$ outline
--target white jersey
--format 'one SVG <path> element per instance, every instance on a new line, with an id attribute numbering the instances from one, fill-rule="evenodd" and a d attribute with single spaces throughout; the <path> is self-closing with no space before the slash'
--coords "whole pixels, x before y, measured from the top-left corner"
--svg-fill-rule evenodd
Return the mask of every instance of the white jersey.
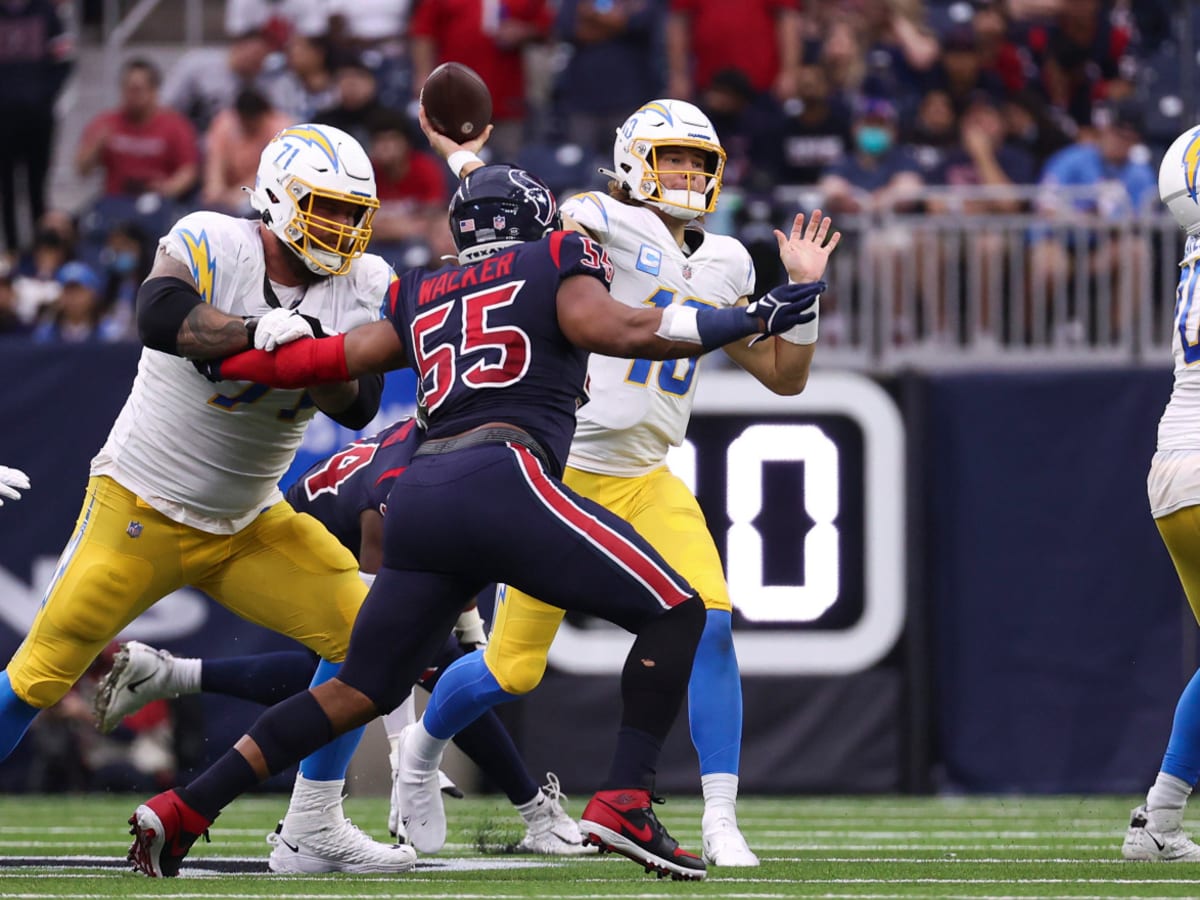
<path id="1" fill-rule="evenodd" d="M 1174 387 L 1158 428 L 1158 451 L 1153 460 L 1148 480 L 1148 489 L 1152 513 L 1156 519 L 1187 506 L 1200 505 L 1200 237 L 1192 236 L 1187 238 L 1176 297 L 1172 345 L 1174 360 Z"/>
<path id="2" fill-rule="evenodd" d="M 687 256 L 655 212 L 645 206 L 624 204 L 602 193 L 585 193 L 566 200 L 562 211 L 584 227 L 603 245 L 616 269 L 610 290 L 615 298 L 632 307 L 679 305 L 730 307 L 752 292 L 756 277 L 750 255 L 738 240 L 689 228 L 690 246 L 702 240 Z M 668 447 L 682 443 L 691 416 L 699 359 L 657 361 L 620 359 L 592 353 L 588 370 L 589 402 L 579 410 L 568 465 L 590 472 L 624 476 L 642 475 L 664 464 Z"/>
<path id="3" fill-rule="evenodd" d="M 108 475 L 172 520 L 214 534 L 234 534 L 250 523 L 263 509 L 281 500 L 278 482 L 291 463 L 315 408 L 303 390 L 282 390 L 234 380 L 211 384 L 188 360 L 145 347 L 132 390 L 105 443 L 91 463 L 92 475 Z M 183 217 L 158 244 L 165 253 L 189 266 L 205 302 L 234 316 L 262 316 L 272 308 L 265 296 L 266 270 L 258 222 L 210 212 L 199 212 Z M 380 318 L 381 304 L 394 273 L 380 256 L 366 255 L 354 261 L 347 275 L 326 278 L 304 290 L 273 286 L 281 302 L 319 320 L 326 334 L 340 333 Z"/>

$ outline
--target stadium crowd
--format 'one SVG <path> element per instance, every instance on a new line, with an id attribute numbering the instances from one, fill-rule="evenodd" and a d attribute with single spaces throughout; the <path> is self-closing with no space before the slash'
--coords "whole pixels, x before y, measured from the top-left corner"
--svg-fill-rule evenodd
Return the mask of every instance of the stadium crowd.
<path id="1" fill-rule="evenodd" d="M 741 235 L 758 263 L 760 285 L 773 284 L 778 275 L 770 226 L 790 214 L 777 199 L 780 185 L 810 187 L 826 211 L 842 216 L 888 210 L 939 210 L 926 189 L 937 186 L 1110 185 L 1125 195 L 1112 209 L 1137 208 L 1154 193 L 1153 161 L 1185 123 L 1169 0 L 745 0 L 736 4 L 679 0 L 227 0 L 225 47 L 189 50 L 167 71 L 136 55 L 122 63 L 119 105 L 94 115 L 70 155 L 79 176 L 100 175 L 100 195 L 79 210 L 47 209 L 45 184 L 53 145 L 55 98 L 69 78 L 74 44 L 55 0 L 12 0 L 0 6 L 0 110 L 18 127 L 0 156 L 0 333 L 39 341 L 132 340 L 132 301 L 153 257 L 153 241 L 180 215 L 197 207 L 250 215 L 247 194 L 261 149 L 282 126 L 308 120 L 342 127 L 368 147 L 377 172 L 380 202 L 372 248 L 402 270 L 452 252 L 445 212 L 453 177 L 428 151 L 415 121 L 415 89 L 438 62 L 458 58 L 479 71 L 494 94 L 496 130 L 488 148 L 493 160 L 511 161 L 538 173 L 558 192 L 597 185 L 596 167 L 611 165 L 612 130 L 629 109 L 660 95 L 693 100 L 709 114 L 728 154 L 724 200 L 707 227 Z M 1049 280 L 1066 264 L 1060 247 L 1049 241 L 1030 254 Z M 1032 201 L 1000 198 L 976 201 L 975 214 L 1031 208 Z M 1102 217 L 1112 213 L 1098 203 L 1082 212 Z M 21 234 L 25 220 L 36 223 L 33 235 Z"/>

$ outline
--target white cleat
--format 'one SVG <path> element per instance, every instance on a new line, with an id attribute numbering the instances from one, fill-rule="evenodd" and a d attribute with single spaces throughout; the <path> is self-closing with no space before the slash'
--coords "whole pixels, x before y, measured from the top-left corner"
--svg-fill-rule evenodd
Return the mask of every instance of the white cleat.
<path id="1" fill-rule="evenodd" d="M 720 813 L 715 814 L 705 813 L 702 822 L 702 857 L 706 863 L 718 867 L 756 867 L 760 865 L 759 859 L 749 847 L 734 818 L 728 814 Z"/>
<path id="2" fill-rule="evenodd" d="M 336 802 L 321 810 L 288 813 L 266 840 L 273 848 L 268 861 L 269 869 L 278 874 L 365 873 L 404 873 L 415 867 L 417 857 L 412 847 L 402 844 L 385 844 L 372 839 L 343 815 L 341 803 Z"/>
<path id="3" fill-rule="evenodd" d="M 407 737 L 416 725 L 410 725 L 401 731 L 391 763 L 396 774 L 393 780 L 392 806 L 399 811 L 399 823 L 413 847 L 424 853 L 435 853 L 443 848 L 446 838 L 446 821 L 438 769 L 423 771 L 405 751 Z"/>
<path id="4" fill-rule="evenodd" d="M 548 784 L 543 786 L 544 802 L 528 817 L 526 833 L 516 848 L 517 852 L 559 856 L 574 856 L 595 853 L 597 848 L 584 844 L 584 837 L 577 824 L 560 805 L 567 800 L 561 789 L 558 777 L 553 773 L 547 773 Z"/>
<path id="5" fill-rule="evenodd" d="M 168 651 L 155 649 L 138 641 L 130 641 L 123 644 L 115 656 L 111 670 L 100 682 L 93 708 L 99 730 L 107 734 L 114 730 L 126 716 L 133 714 L 152 701 L 177 697 L 179 693 L 172 678 L 175 659 Z"/>
<path id="6" fill-rule="evenodd" d="M 1200 846 L 1190 839 L 1182 830 L 1182 811 L 1166 811 L 1150 813 L 1144 804 L 1132 810 L 1130 824 L 1123 843 L 1121 852 L 1124 859 L 1139 861 L 1190 862 L 1200 861 Z"/>

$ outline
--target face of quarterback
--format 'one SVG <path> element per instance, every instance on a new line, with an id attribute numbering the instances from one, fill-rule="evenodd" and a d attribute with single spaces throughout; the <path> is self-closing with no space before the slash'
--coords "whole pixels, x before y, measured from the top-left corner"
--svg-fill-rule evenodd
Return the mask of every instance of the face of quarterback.
<path id="1" fill-rule="evenodd" d="M 676 190 L 691 191 L 701 194 L 705 193 L 707 186 L 704 174 L 706 154 L 699 149 L 684 147 L 663 147 L 657 151 L 656 163 L 660 182 L 664 190 Z"/>

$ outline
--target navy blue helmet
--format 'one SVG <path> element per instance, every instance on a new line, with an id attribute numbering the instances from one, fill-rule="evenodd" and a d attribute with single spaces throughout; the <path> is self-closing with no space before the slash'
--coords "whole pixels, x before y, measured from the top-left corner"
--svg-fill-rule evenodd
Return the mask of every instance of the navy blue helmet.
<path id="1" fill-rule="evenodd" d="M 451 201 L 449 212 L 449 223 L 461 264 L 469 264 L 515 244 L 538 240 L 561 227 L 561 218 L 554 195 L 544 182 L 525 170 L 507 165 L 490 165 L 471 171 L 461 182 Z"/>

